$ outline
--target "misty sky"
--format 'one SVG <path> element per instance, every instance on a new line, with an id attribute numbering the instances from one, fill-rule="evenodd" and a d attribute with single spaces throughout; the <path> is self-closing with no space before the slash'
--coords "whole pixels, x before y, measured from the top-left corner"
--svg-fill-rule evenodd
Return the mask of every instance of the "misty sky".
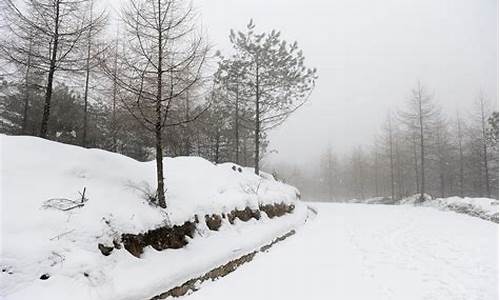
<path id="1" fill-rule="evenodd" d="M 301 162 L 316 158 L 330 143 L 337 152 L 342 153 L 359 144 L 368 144 L 384 119 L 389 108 L 401 107 L 408 97 L 412 87 L 420 80 L 448 112 L 454 113 L 457 108 L 469 111 L 481 88 L 493 106 L 498 106 L 498 2 L 494 0 L 411 0 L 380 1 L 340 0 L 331 1 L 323 0 L 294 1 L 286 0 L 195 0 L 194 5 L 198 10 L 205 30 L 214 47 L 228 53 L 230 46 L 228 38 L 230 28 L 243 30 L 251 17 L 255 20 L 257 31 L 268 31 L 274 28 L 282 31 L 282 38 L 292 41 L 296 39 L 305 53 L 307 65 L 318 68 L 319 81 L 309 103 L 278 129 L 271 133 L 271 149 L 277 150 L 279 154 L 270 154 L 273 160 L 289 160 Z"/>

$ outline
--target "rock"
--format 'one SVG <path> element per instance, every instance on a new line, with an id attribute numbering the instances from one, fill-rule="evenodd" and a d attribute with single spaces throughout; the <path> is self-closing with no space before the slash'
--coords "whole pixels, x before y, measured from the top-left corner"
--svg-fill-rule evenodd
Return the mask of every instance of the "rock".
<path id="1" fill-rule="evenodd" d="M 212 216 L 206 215 L 205 216 L 205 220 L 207 227 L 211 230 L 216 231 L 221 227 L 222 221 L 221 217 L 215 214 L 210 215 Z"/>
<path id="2" fill-rule="evenodd" d="M 142 234 L 137 235 L 131 234 L 123 234 L 122 237 L 122 241 L 124 245 L 124 248 L 133 255 L 139 258 L 141 254 L 142 254 L 144 245 L 143 238 Z"/>
<path id="3" fill-rule="evenodd" d="M 115 249 L 121 249 L 122 246 L 121 245 L 119 241 L 115 240 L 113 240 L 113 244 Z"/>
<path id="4" fill-rule="evenodd" d="M 99 243 L 98 246 L 99 249 L 104 256 L 106 256 L 110 255 L 114 248 L 112 247 L 104 246 L 103 244 Z"/>

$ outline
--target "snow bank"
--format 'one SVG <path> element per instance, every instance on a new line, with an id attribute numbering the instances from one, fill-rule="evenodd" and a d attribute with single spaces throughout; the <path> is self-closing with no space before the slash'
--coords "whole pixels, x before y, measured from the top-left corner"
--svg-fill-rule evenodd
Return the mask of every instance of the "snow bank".
<path id="1" fill-rule="evenodd" d="M 421 201 L 419 193 L 399 200 L 393 200 L 389 197 L 378 197 L 361 200 L 357 199 L 352 199 L 345 202 L 352 203 L 377 204 L 410 205 L 432 207 L 442 210 L 454 211 L 455 212 L 462 213 L 477 217 L 490 221 L 498 223 L 499 221 L 499 202 L 497 199 L 483 198 L 462 198 L 457 196 L 445 198 L 439 198 L 433 199 L 429 194 L 424 194 L 425 201 Z"/>
<path id="2" fill-rule="evenodd" d="M 9 299 L 138 299 L 150 296 L 203 271 L 251 248 L 255 248 L 302 222 L 308 212 L 297 201 L 298 191 L 293 187 L 276 181 L 269 176 L 257 176 L 248 169 L 229 164 L 215 165 L 205 159 L 194 157 L 164 158 L 167 210 L 149 204 L 143 191 L 153 191 L 155 186 L 155 162 L 140 162 L 124 156 L 96 149 L 87 149 L 31 137 L 15 137 L 0 135 L 2 152 L 1 167 L 1 266 L 0 295 Z M 260 221 L 238 222 L 233 226 L 224 223 L 219 232 L 212 232 L 201 225 L 192 241 L 183 250 L 166 250 L 159 252 L 149 247 L 140 259 L 131 255 L 124 249 L 116 250 L 108 257 L 102 256 L 97 247 L 98 243 L 110 244 L 124 233 L 139 233 L 166 225 L 182 224 L 197 215 L 228 213 L 234 209 L 253 208 L 272 203 L 295 204 L 295 213 L 272 219 L 263 216 Z M 68 207 L 79 204 L 84 187 L 86 201 L 82 206 L 64 211 L 49 206 Z"/>
<path id="3" fill-rule="evenodd" d="M 400 204 L 418 205 L 439 208 L 437 209 L 453 211 L 470 215 L 498 223 L 499 219 L 499 202 L 497 199 L 483 198 L 465 198 L 457 197 L 439 198 L 433 199 L 427 195 L 425 201 L 419 203 L 419 195 L 414 195 L 400 200 Z"/>
<path id="4" fill-rule="evenodd" d="M 346 202 L 351 203 L 357 203 L 376 204 L 396 204 L 394 203 L 398 201 L 396 200 L 394 200 L 390 197 L 373 197 L 375 198 L 370 198 L 362 200 L 357 199 L 353 199 Z"/>

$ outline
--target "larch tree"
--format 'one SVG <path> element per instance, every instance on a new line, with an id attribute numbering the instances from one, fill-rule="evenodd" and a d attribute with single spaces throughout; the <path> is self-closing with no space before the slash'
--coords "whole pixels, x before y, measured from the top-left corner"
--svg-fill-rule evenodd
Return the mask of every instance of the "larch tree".
<path id="1" fill-rule="evenodd" d="M 233 129 L 234 135 L 233 142 L 234 160 L 236 163 L 240 163 L 240 148 L 242 133 L 246 126 L 242 125 L 242 121 L 245 121 L 245 113 L 249 107 L 249 102 L 250 92 L 247 83 L 246 85 L 247 75 L 246 64 L 235 55 L 228 59 L 221 57 L 215 79 L 218 84 L 223 86 L 229 92 L 225 99 L 228 105 L 233 111 Z"/>
<path id="2" fill-rule="evenodd" d="M 456 132 L 458 155 L 459 178 L 459 189 L 460 197 L 464 197 L 464 160 L 463 137 L 463 122 L 458 111 L 457 110 L 456 121 Z"/>
<path id="3" fill-rule="evenodd" d="M 298 47 L 297 42 L 290 44 L 281 39 L 279 31 L 274 30 L 270 33 L 254 33 L 255 26 L 251 20 L 245 32 L 236 32 L 231 30 L 230 41 L 236 51 L 239 58 L 246 67 L 247 84 L 253 89 L 254 117 L 254 172 L 259 175 L 259 166 L 262 136 L 266 131 L 283 123 L 289 116 L 306 102 L 315 85 L 316 76 L 316 69 L 307 68 L 304 63 L 305 59 L 303 53 Z"/>
<path id="4" fill-rule="evenodd" d="M 411 91 L 411 95 L 407 103 L 406 109 L 401 111 L 399 115 L 403 123 L 407 126 L 409 130 L 413 130 L 416 132 L 418 143 L 420 166 L 420 192 L 420 201 L 425 200 L 426 185 L 425 176 L 425 171 L 426 149 L 428 140 L 427 139 L 432 129 L 434 120 L 439 113 L 439 111 L 433 102 L 431 97 L 427 92 L 422 84 L 418 82 L 416 87 Z"/>
<path id="5" fill-rule="evenodd" d="M 56 72 L 63 71 L 75 72 L 82 69 L 82 63 L 85 59 L 78 50 L 82 48 L 82 42 L 89 31 L 102 27 L 106 19 L 105 11 L 100 12 L 91 19 L 84 13 L 89 0 L 25 0 L 21 5 L 11 0 L 7 0 L 6 13 L 9 32 L 5 37 L 0 48 L 3 56 L 13 63 L 28 66 L 32 69 L 36 69 L 46 74 L 44 105 L 39 135 L 43 138 L 47 138 L 53 88 Z M 31 43 L 7 42 L 7 39 L 24 40 L 31 40 Z M 25 60 L 27 53 L 30 53 L 31 60 Z"/>
<path id="6" fill-rule="evenodd" d="M 489 165 L 488 145 L 487 122 L 487 114 L 486 100 L 484 95 L 481 92 L 478 98 L 478 113 L 479 117 L 478 119 L 480 123 L 481 136 L 481 140 L 482 160 L 484 173 L 485 193 L 486 197 L 491 197 Z"/>
<path id="7" fill-rule="evenodd" d="M 384 127 L 384 146 L 386 154 L 386 157 L 388 157 L 390 174 L 389 178 L 390 180 L 391 199 L 395 200 L 395 189 L 394 155 L 394 129 L 392 113 L 389 113 L 386 120 Z"/>
<path id="8" fill-rule="evenodd" d="M 449 169 L 451 162 L 451 154 L 453 149 L 449 138 L 451 134 L 450 134 L 447 121 L 444 118 L 440 117 L 437 118 L 433 134 L 432 152 L 434 161 L 437 163 L 433 165 L 437 168 L 437 172 L 434 172 L 438 175 L 439 189 L 439 193 L 442 198 L 444 198 L 446 193 L 446 186 L 452 186 L 447 184 L 451 180 L 451 175 Z"/>
<path id="9" fill-rule="evenodd" d="M 106 48 L 98 39 L 104 28 L 104 26 L 90 26 L 86 33 L 83 43 L 86 44 L 84 48 L 84 55 L 85 59 L 83 68 L 85 73 L 84 90 L 83 100 L 84 104 L 83 120 L 82 125 L 81 145 L 87 148 L 88 138 L 89 98 L 89 84 L 94 71 L 98 65 L 98 57 L 104 53 Z M 94 16 L 100 14 L 95 8 L 94 0 L 88 0 L 86 11 L 88 22 L 91 24 L 95 22 Z M 103 20 L 96 20 L 104 24 Z"/>
<path id="10" fill-rule="evenodd" d="M 123 54 L 118 57 L 118 64 L 122 67 L 117 76 L 112 66 L 115 62 L 102 61 L 105 73 L 113 79 L 120 88 L 118 95 L 123 105 L 136 120 L 148 131 L 154 136 L 155 144 L 156 170 L 156 202 L 162 208 L 166 208 L 163 160 L 163 136 L 167 133 L 165 128 L 181 125 L 197 119 L 205 110 L 201 111 L 189 119 L 173 114 L 173 108 L 180 105 L 185 94 L 196 84 L 203 80 L 202 71 L 207 56 L 208 48 L 205 44 L 203 37 L 198 33 L 195 22 L 195 14 L 191 6 L 179 0 L 130 0 L 122 12 L 122 18 L 127 42 L 124 46 Z"/>
<path id="11" fill-rule="evenodd" d="M 334 201 L 336 197 L 335 193 L 336 183 L 336 178 L 338 163 L 337 158 L 331 146 L 329 145 L 326 150 L 323 154 L 321 158 L 321 169 L 320 169 L 323 180 L 327 187 L 327 193 L 329 201 Z"/>

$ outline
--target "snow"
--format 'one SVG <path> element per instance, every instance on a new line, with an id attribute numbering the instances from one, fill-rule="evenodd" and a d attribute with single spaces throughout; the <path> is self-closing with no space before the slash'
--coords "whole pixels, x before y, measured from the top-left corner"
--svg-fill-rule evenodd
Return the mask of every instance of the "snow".
<path id="1" fill-rule="evenodd" d="M 345 202 L 350 203 L 379 204 L 407 205 L 431 207 L 441 210 L 452 211 L 469 215 L 498 223 L 499 217 L 499 203 L 498 199 L 484 198 L 471 198 L 467 197 L 463 198 L 457 196 L 445 198 L 439 198 L 433 199 L 429 194 L 424 194 L 425 201 L 420 201 L 420 194 L 416 194 L 399 200 L 393 200 L 389 197 L 376 197 L 362 200 L 354 199 Z"/>
<path id="2" fill-rule="evenodd" d="M 415 195 L 401 200 L 399 204 L 418 205 L 432 207 L 442 210 L 446 210 L 453 211 L 479 217 L 483 219 L 498 222 L 499 210 L 499 203 L 498 199 L 484 198 L 472 198 L 464 197 L 466 198 L 456 197 L 440 198 L 432 199 L 429 195 L 424 202 L 418 202 L 419 195 Z"/>
<path id="3" fill-rule="evenodd" d="M 153 191 L 155 186 L 155 162 L 140 162 L 124 156 L 96 149 L 87 149 L 32 137 L 16 137 L 0 135 L 1 152 L 1 250 L 0 297 L 12 299 L 138 299 L 150 297 L 224 262 L 270 241 L 278 235 L 301 225 L 307 217 L 307 210 L 297 200 L 298 192 L 295 188 L 274 180 L 269 175 L 257 176 L 249 169 L 243 168 L 241 172 L 232 170 L 234 164 L 215 165 L 205 159 L 194 157 L 164 158 L 167 210 L 149 204 L 144 198 L 144 191 Z M 115 251 L 108 257 L 102 256 L 97 247 L 98 243 L 109 245 L 123 233 L 139 233 L 165 225 L 181 224 L 199 214 L 226 213 L 234 209 L 282 202 L 296 205 L 295 213 L 269 220 L 265 215 L 260 221 L 238 222 L 234 227 L 225 222 L 218 233 L 201 226 L 193 239 L 184 249 L 160 251 L 146 249 L 140 260 L 123 249 Z M 65 211 L 53 208 L 46 208 L 47 204 L 57 203 L 66 207 L 79 202 L 84 188 L 87 201 L 80 207 Z M 40 280 L 41 274 L 50 274 L 50 279 Z"/>
<path id="4" fill-rule="evenodd" d="M 317 299 L 377 299 L 386 300 L 439 299 L 498 300 L 498 224 L 452 212 L 440 211 L 430 207 L 416 207 L 405 205 L 327 204 L 314 203 L 319 215 L 314 220 L 298 230 L 297 234 L 271 248 L 268 253 L 257 255 L 253 261 L 218 281 L 203 284 L 200 290 L 182 299 L 188 300 L 263 299 Z"/>

